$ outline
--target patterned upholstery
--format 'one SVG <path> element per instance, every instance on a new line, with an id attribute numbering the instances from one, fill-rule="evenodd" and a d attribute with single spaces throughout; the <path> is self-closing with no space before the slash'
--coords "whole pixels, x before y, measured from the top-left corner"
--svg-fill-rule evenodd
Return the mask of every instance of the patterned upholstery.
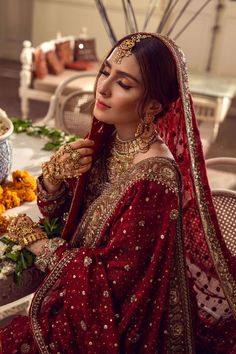
<path id="1" fill-rule="evenodd" d="M 236 257 L 236 191 L 231 189 L 216 189 L 212 189 L 212 193 L 214 205 L 216 210 L 219 223 L 221 230 L 227 246 L 232 254 Z M 236 162 L 236 158 L 220 157 L 222 158 L 212 158 L 206 160 L 206 164 L 207 168 L 216 168 L 219 166 L 224 166 L 231 167 L 235 172 Z M 226 187 L 222 185 L 222 188 Z M 234 186 L 231 187 L 234 188 Z"/>
<path id="2" fill-rule="evenodd" d="M 225 240 L 227 246 L 232 254 L 236 256 L 236 192 L 226 191 L 212 191 L 214 205 L 216 209 L 218 219 L 221 230 Z"/>

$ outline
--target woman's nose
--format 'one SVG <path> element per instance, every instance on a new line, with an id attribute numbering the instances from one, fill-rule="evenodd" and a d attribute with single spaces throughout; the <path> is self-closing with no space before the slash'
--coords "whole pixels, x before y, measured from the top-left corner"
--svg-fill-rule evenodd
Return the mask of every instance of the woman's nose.
<path id="1" fill-rule="evenodd" d="M 98 87 L 98 91 L 101 95 L 105 97 L 109 97 L 111 94 L 111 89 L 110 84 L 108 79 L 104 79 L 103 81 L 99 83 Z"/>

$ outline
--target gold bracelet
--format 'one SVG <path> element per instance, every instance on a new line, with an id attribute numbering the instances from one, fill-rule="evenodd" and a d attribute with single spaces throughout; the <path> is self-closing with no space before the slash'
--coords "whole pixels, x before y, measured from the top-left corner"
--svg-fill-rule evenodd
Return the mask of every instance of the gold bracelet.
<path id="1" fill-rule="evenodd" d="M 43 239 L 47 239 L 48 238 L 45 232 L 44 232 L 40 230 L 35 230 L 35 232 L 31 234 L 28 234 L 28 236 L 22 237 L 22 238 L 18 240 L 19 245 L 24 246 L 26 246 L 30 244 Z"/>
<path id="2" fill-rule="evenodd" d="M 38 227 L 35 229 L 36 224 L 29 225 L 29 224 L 22 222 L 19 226 L 11 225 L 9 225 L 7 229 L 12 235 L 8 235 L 7 238 L 12 241 L 22 246 L 23 247 L 28 245 L 34 242 L 42 239 L 46 239 L 48 238 L 46 233 L 44 232 Z"/>

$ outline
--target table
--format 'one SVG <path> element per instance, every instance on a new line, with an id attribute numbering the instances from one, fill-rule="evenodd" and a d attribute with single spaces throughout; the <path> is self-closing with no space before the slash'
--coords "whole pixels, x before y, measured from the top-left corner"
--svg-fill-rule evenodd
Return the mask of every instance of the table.
<path id="1" fill-rule="evenodd" d="M 224 77 L 214 75 L 206 72 L 202 74 L 190 72 L 189 75 L 189 79 L 190 89 L 193 97 L 193 101 L 197 119 L 199 122 L 200 133 L 202 140 L 204 153 L 206 154 L 210 146 L 215 140 L 217 136 L 221 122 L 225 119 L 231 105 L 232 100 L 236 94 L 236 78 Z"/>
<path id="2" fill-rule="evenodd" d="M 32 175 L 36 177 L 40 175 L 41 171 L 41 164 L 49 159 L 49 158 L 52 153 L 41 149 L 46 142 L 43 138 L 30 136 L 24 133 L 19 134 L 13 134 L 11 137 L 11 141 L 13 153 L 13 158 L 11 171 L 14 171 L 18 169 L 22 170 L 26 170 Z M 40 281 L 40 276 L 36 271 L 32 270 L 27 276 L 23 278 L 23 291 L 14 284 L 12 282 L 10 278 L 9 281 L 2 281 L 1 285 L 0 310 L 0 321 L 14 315 L 19 314 L 26 313 L 28 307 L 31 299 L 32 295 L 25 296 L 25 294 L 29 294 L 29 290 L 33 279 L 36 283 Z M 25 203 L 18 207 L 7 210 L 5 214 L 8 215 L 13 215 L 21 213 L 25 213 L 35 221 L 37 221 L 41 215 L 37 206 L 36 200 L 32 202 Z M 18 298 L 17 300 L 12 302 L 12 298 Z M 8 299 L 11 302 L 7 303 Z"/>
<path id="3" fill-rule="evenodd" d="M 42 163 L 48 160 L 52 153 L 51 151 L 42 150 L 42 148 L 46 142 L 44 138 L 30 136 L 25 133 L 20 133 L 18 134 L 14 134 L 11 136 L 11 140 L 13 155 L 12 166 L 11 171 L 20 170 L 26 170 L 32 175 L 36 177 L 41 174 L 41 167 Z M 10 215 L 21 213 L 25 213 L 35 221 L 38 221 L 38 219 L 41 215 L 39 211 L 37 206 L 36 201 L 25 203 L 18 207 L 11 209 L 7 210 L 5 214 Z"/>

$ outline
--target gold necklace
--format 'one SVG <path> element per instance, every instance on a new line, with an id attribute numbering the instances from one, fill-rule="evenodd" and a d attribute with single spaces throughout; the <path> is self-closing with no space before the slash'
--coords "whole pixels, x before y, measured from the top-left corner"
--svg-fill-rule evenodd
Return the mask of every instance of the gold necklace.
<path id="1" fill-rule="evenodd" d="M 136 154 L 140 152 L 147 152 L 153 143 L 159 139 L 157 135 L 154 130 L 150 135 L 146 137 L 142 136 L 135 138 L 131 140 L 125 141 L 122 140 L 116 135 L 112 146 L 110 154 L 107 160 L 107 170 L 109 181 L 113 182 L 115 180 L 124 172 L 133 165 L 133 161 Z"/>

